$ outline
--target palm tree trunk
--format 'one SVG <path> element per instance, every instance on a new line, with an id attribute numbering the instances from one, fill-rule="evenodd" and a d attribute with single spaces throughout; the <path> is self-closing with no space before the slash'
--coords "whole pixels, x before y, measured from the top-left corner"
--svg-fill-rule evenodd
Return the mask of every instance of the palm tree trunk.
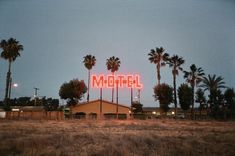
<path id="1" fill-rule="evenodd" d="M 116 83 L 116 106 L 117 104 L 116 108 L 117 120 L 118 118 L 118 110 L 119 112 L 118 107 L 118 83 Z"/>
<path id="2" fill-rule="evenodd" d="M 7 100 L 8 102 L 7 98 L 8 100 L 9 90 L 9 86 L 11 74 L 11 62 L 9 59 L 8 73 L 7 71 L 6 82 L 5 95 L 5 104 L 9 104 L 8 103 Z"/>
<path id="3" fill-rule="evenodd" d="M 90 70 L 88 70 L 88 89 L 87 98 L 87 102 L 89 102 L 89 98 L 90 86 Z"/>
<path id="4" fill-rule="evenodd" d="M 196 86 L 192 85 L 192 105 L 191 114 L 191 118 L 194 119 L 194 91 L 195 87 Z"/>
<path id="5" fill-rule="evenodd" d="M 209 110 L 208 106 L 208 102 L 206 102 L 206 118 L 208 118 L 209 111 L 208 108 Z"/>
<path id="6" fill-rule="evenodd" d="M 12 87 L 11 89 L 12 83 L 12 78 L 10 76 L 9 83 L 9 89 L 8 93 L 9 91 L 8 98 L 11 99 L 11 91 Z"/>
<path id="7" fill-rule="evenodd" d="M 131 94 L 130 92 L 131 96 L 131 118 L 133 115 L 133 90 L 132 86 L 130 90 Z"/>
<path id="8" fill-rule="evenodd" d="M 202 119 L 202 103 L 200 101 L 200 107 L 199 105 L 200 109 L 200 119 Z"/>
<path id="9" fill-rule="evenodd" d="M 176 90 L 176 76 L 173 72 L 173 79 L 174 93 L 174 97 L 175 111 L 175 117 L 177 114 L 177 103 Z"/>
<path id="10" fill-rule="evenodd" d="M 157 66 L 157 73 L 158 85 L 160 85 L 160 78 L 161 80 L 160 71 L 160 63 L 158 63 Z"/>
<path id="11" fill-rule="evenodd" d="M 114 87 L 112 87 L 112 102 L 113 104 L 114 94 Z M 114 77 L 114 72 L 112 74 Z M 115 82 L 112 83 L 115 84 Z"/>
<path id="12" fill-rule="evenodd" d="M 131 100 L 131 106 L 133 102 L 133 88 L 131 86 L 130 90 Z"/>
<path id="13" fill-rule="evenodd" d="M 100 118 L 102 118 L 102 101 L 103 103 L 102 98 L 102 86 L 100 89 Z"/>

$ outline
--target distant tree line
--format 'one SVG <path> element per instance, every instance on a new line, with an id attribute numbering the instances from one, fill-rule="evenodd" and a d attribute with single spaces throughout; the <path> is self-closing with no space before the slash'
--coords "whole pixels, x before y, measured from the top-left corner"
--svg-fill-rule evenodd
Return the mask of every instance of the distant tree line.
<path id="1" fill-rule="evenodd" d="M 59 106 L 59 99 L 47 98 L 45 97 L 41 98 L 37 98 L 35 103 L 35 99 L 33 99 L 30 97 L 20 97 L 18 98 L 11 99 L 7 102 L 12 106 L 22 106 L 20 107 L 27 106 L 43 106 L 46 111 L 53 111 L 58 110 Z M 5 105 L 4 106 L 4 101 L 0 101 L 0 106 L 4 107 Z M 8 109 L 10 109 L 9 107 Z"/>

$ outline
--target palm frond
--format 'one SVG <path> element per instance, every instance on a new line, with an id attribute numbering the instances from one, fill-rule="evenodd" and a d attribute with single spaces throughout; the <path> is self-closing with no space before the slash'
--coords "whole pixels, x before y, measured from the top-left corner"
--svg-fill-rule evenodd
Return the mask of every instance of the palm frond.
<path id="1" fill-rule="evenodd" d="M 95 67 L 96 61 L 96 60 L 95 56 L 89 55 L 87 55 L 82 58 L 84 58 L 83 62 L 85 67 L 89 70 L 91 70 L 94 65 Z"/>
<path id="2" fill-rule="evenodd" d="M 121 63 L 120 59 L 117 57 L 112 56 L 111 58 L 110 56 L 110 58 L 106 60 L 106 65 L 108 70 L 111 70 L 112 73 L 116 72 L 116 70 L 117 72 L 119 68 Z"/>
<path id="3" fill-rule="evenodd" d="M 9 39 L 6 41 L 7 40 L 2 40 L 0 44 L 0 47 L 4 50 L 1 53 L 1 57 L 5 59 L 10 61 L 14 61 L 16 58 L 20 56 L 20 51 L 24 50 L 23 49 L 23 45 L 21 45 L 20 46 L 19 41 L 15 40 L 17 39 L 11 38 Z"/>

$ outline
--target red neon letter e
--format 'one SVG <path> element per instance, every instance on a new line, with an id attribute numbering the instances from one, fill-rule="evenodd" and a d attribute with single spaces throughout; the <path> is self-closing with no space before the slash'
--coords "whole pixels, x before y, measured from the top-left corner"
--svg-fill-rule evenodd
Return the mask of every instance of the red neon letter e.
<path id="1" fill-rule="evenodd" d="M 133 76 L 131 75 L 127 75 L 127 86 L 128 88 L 132 88 L 133 86 Z"/>

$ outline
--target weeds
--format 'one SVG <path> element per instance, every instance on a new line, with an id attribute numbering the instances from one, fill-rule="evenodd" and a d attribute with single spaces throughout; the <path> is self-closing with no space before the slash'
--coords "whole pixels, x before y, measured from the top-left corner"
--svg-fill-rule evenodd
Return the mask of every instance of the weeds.
<path id="1" fill-rule="evenodd" d="M 153 156 L 158 155 L 162 156 L 179 155 L 193 155 L 235 155 L 235 122 L 201 122 L 174 120 L 145 120 L 147 121 L 131 120 L 122 121 L 116 120 L 85 120 L 57 121 L 25 121 L 1 120 L 0 125 L 0 155 L 8 156 L 15 155 L 33 156 L 42 155 L 47 155 L 70 156 L 74 155 L 95 156 L 127 156 L 131 155 L 136 156 Z"/>

